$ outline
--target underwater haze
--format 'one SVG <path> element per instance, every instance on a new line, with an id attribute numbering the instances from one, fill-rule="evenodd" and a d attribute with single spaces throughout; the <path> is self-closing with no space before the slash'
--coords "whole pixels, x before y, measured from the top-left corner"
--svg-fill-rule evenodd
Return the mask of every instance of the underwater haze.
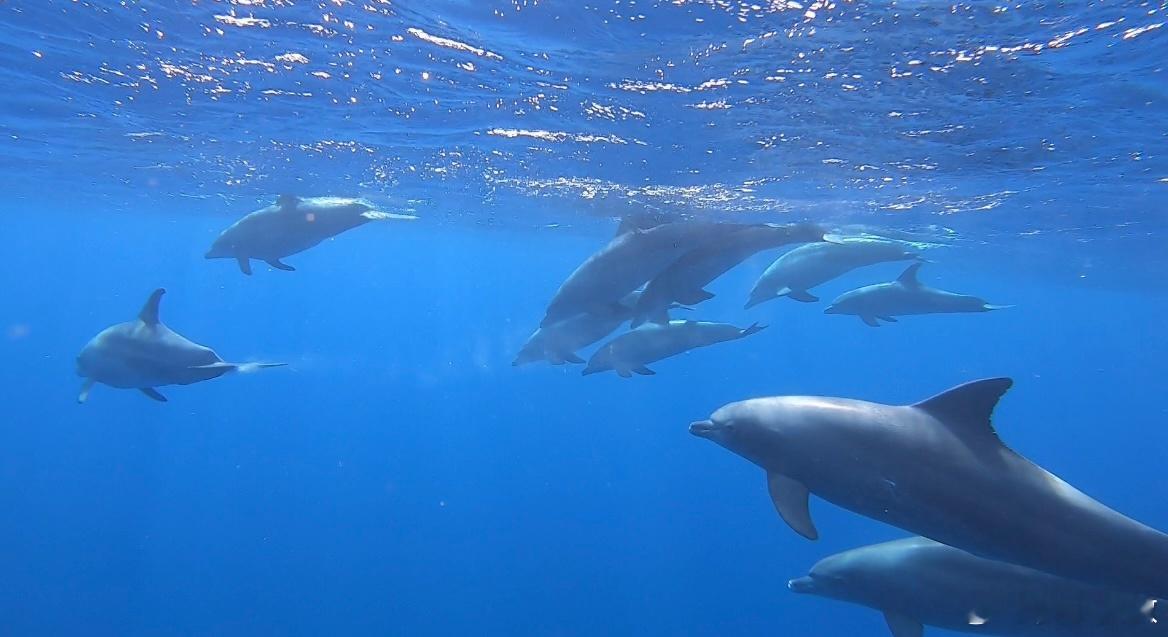
<path id="1" fill-rule="evenodd" d="M 1168 530 L 1168 330 L 1168 3 L 694 0 L 254 0 L 198 1 L 0 0 L 0 206 L 6 243 L 0 278 L 0 380 L 5 404 L 0 440 L 0 635 L 820 635 L 888 635 L 878 611 L 787 590 L 828 554 L 913 534 L 812 497 L 817 542 L 798 536 L 776 514 L 762 469 L 686 431 L 725 404 L 757 396 L 812 395 L 909 405 L 976 378 L 1013 378 L 992 422 L 1003 443 L 1113 509 L 1156 529 Z M 814 286 L 815 303 L 780 297 L 743 309 L 757 280 L 796 243 L 757 250 L 705 287 L 714 298 L 671 310 L 672 318 L 766 329 L 645 363 L 648 372 L 582 374 L 583 365 L 511 364 L 577 266 L 619 237 L 697 222 L 817 224 L 828 237 L 884 238 L 917 255 L 921 285 L 975 296 L 997 309 L 878 317 L 824 313 L 840 294 L 900 278 L 909 261 L 876 260 Z M 160 322 L 227 361 L 288 364 L 186 385 L 112 387 L 99 379 L 80 406 L 79 354 L 102 329 L 132 322 L 154 289 L 165 288 Z M 234 258 L 205 258 L 222 231 L 253 211 L 306 211 L 312 197 L 360 198 L 358 209 L 418 217 L 372 220 L 270 263 L 253 252 L 248 277 Z M 583 359 L 630 329 L 627 323 L 576 353 Z M 312 222 L 341 201 L 322 200 Z M 144 364 L 137 349 L 117 363 Z"/>

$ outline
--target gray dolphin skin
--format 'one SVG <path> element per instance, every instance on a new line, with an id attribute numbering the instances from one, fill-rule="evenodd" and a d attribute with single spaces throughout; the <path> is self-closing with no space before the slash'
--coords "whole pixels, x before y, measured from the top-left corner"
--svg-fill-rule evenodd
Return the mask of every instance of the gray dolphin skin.
<path id="1" fill-rule="evenodd" d="M 750 293 L 747 309 L 769 300 L 784 296 L 802 302 L 816 302 L 818 298 L 810 293 L 809 289 L 838 277 L 854 269 L 877 263 L 920 258 L 919 254 L 913 251 L 903 243 L 891 240 L 862 237 L 844 237 L 837 242 L 811 243 L 800 246 L 782 255 L 763 273 Z"/>
<path id="2" fill-rule="evenodd" d="M 742 224 L 703 222 L 678 222 L 662 224 L 648 229 L 634 228 L 619 234 L 600 250 L 592 255 L 576 269 L 560 287 L 551 301 L 540 327 L 545 327 L 579 314 L 603 312 L 605 308 L 619 302 L 626 295 L 643 285 L 688 251 L 740 229 Z"/>
<path id="3" fill-rule="evenodd" d="M 739 230 L 686 253 L 649 282 L 638 302 L 632 324 L 633 328 L 659 315 L 674 302 L 689 305 L 696 304 L 715 296 L 703 288 L 720 276 L 758 252 L 794 243 L 818 242 L 824 240 L 824 229 L 814 224 L 756 224 L 743 227 Z"/>
<path id="4" fill-rule="evenodd" d="M 862 547 L 829 556 L 814 565 L 808 576 L 791 580 L 787 586 L 794 592 L 825 597 L 866 606 L 882 612 L 893 637 L 921 637 L 926 625 L 954 631 L 1008 637 L 1146 637 L 1168 635 L 1168 606 L 1163 601 L 1143 595 L 1108 590 L 1007 563 L 984 559 L 925 538 L 915 537 Z"/>
<path id="5" fill-rule="evenodd" d="M 946 313 L 968 313 L 993 311 L 1012 307 L 1007 305 L 992 305 L 978 297 L 950 292 L 926 286 L 920 283 L 917 277 L 923 263 L 914 263 L 907 268 L 896 281 L 866 286 L 847 292 L 835 299 L 830 307 L 823 311 L 828 314 L 856 315 L 868 326 L 880 327 L 879 319 L 889 322 L 896 322 L 895 316 Z"/>
<path id="6" fill-rule="evenodd" d="M 756 323 L 747 328 L 739 328 L 730 324 L 682 320 L 673 320 L 663 324 L 649 323 L 620 335 L 596 351 L 582 373 L 586 375 L 612 370 L 625 379 L 635 373 L 641 375 L 655 375 L 646 365 L 697 348 L 747 337 L 766 328 Z"/>
<path id="7" fill-rule="evenodd" d="M 416 216 L 376 211 L 371 203 L 362 199 L 327 197 L 301 198 L 290 195 L 281 195 L 275 204 L 248 214 L 223 231 L 205 255 L 206 259 L 235 259 L 244 274 L 252 275 L 250 259 L 262 260 L 277 270 L 294 271 L 293 267 L 282 262 L 282 258 L 304 251 L 334 236 L 372 221 L 389 220 L 415 220 Z"/>
<path id="8" fill-rule="evenodd" d="M 168 400 L 154 388 L 169 385 L 186 385 L 212 379 L 233 371 L 248 372 L 262 368 L 283 366 L 283 363 L 229 363 L 224 361 L 211 349 L 193 342 L 169 329 L 159 318 L 159 303 L 166 290 L 159 288 L 153 292 L 141 310 L 137 319 L 112 326 L 102 331 L 85 346 L 77 358 L 77 373 L 85 379 L 77 402 L 84 403 L 95 383 L 126 389 L 137 389 L 157 402 Z"/>
<path id="9" fill-rule="evenodd" d="M 764 468 L 773 503 L 783 519 L 804 538 L 819 537 L 808 510 L 809 493 L 857 513 L 989 559 L 997 559 L 1098 586 L 1168 599 L 1168 536 L 1104 506 L 1002 444 L 990 422 L 993 409 L 1012 383 L 1007 377 L 971 381 L 914 405 L 898 406 L 842 398 L 787 396 L 751 399 L 722 406 L 708 420 L 690 424 L 690 433 L 712 441 Z"/>
<path id="10" fill-rule="evenodd" d="M 586 362 L 576 354 L 577 350 L 600 340 L 611 333 L 632 316 L 634 307 L 642 292 L 638 290 L 627 295 L 618 303 L 594 313 L 579 314 L 546 327 L 539 328 L 528 338 L 512 364 L 516 366 L 545 360 L 554 365 L 569 363 L 581 364 Z"/>

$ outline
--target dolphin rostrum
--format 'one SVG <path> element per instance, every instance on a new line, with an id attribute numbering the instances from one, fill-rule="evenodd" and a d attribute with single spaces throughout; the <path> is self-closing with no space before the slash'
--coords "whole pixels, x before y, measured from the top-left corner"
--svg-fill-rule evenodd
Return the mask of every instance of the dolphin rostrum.
<path id="1" fill-rule="evenodd" d="M 863 237 L 845 237 L 836 242 L 807 243 L 785 253 L 769 266 L 756 283 L 745 306 L 747 309 L 771 299 L 783 296 L 802 302 L 816 302 L 819 298 L 809 293 L 809 289 L 840 276 L 854 269 L 877 263 L 920 258 L 919 254 L 913 251 L 904 243 L 892 240 Z"/>
<path id="2" fill-rule="evenodd" d="M 1007 637 L 1147 637 L 1168 635 L 1168 606 L 1164 601 L 1143 595 L 1096 587 L 1013 564 L 985 559 L 925 538 L 915 537 L 861 547 L 829 556 L 814 565 L 807 576 L 791 580 L 787 587 L 796 593 L 811 594 L 867 606 L 883 613 L 893 637 L 921 637 L 926 625 L 954 631 Z"/>
<path id="3" fill-rule="evenodd" d="M 545 327 L 579 314 L 603 312 L 605 308 L 619 302 L 624 296 L 640 287 L 685 253 L 707 242 L 716 240 L 741 228 L 741 224 L 705 222 L 677 222 L 663 224 L 647 229 L 634 228 L 617 235 L 604 247 L 592 255 L 576 269 L 560 287 L 550 302 L 540 327 Z"/>
<path id="4" fill-rule="evenodd" d="M 730 324 L 683 320 L 673 320 L 666 323 L 648 323 L 621 335 L 604 345 L 593 354 L 582 374 L 587 375 L 614 369 L 620 377 L 627 378 L 634 373 L 641 375 L 655 375 L 646 365 L 697 348 L 747 337 L 766 328 L 756 323 L 747 328 L 739 328 Z"/>
<path id="5" fill-rule="evenodd" d="M 252 274 L 250 259 L 262 260 L 275 269 L 294 272 L 293 267 L 281 262 L 282 258 L 304 251 L 334 236 L 372 221 L 389 220 L 416 220 L 416 216 L 376 211 L 371 203 L 362 199 L 327 197 L 301 198 L 290 195 L 281 195 L 275 204 L 248 214 L 223 231 L 205 255 L 206 259 L 227 258 L 237 260 L 240 270 L 247 275 Z"/>
<path id="6" fill-rule="evenodd" d="M 1013 563 L 1094 585 L 1168 599 L 1168 536 L 1106 507 L 1002 444 L 991 424 L 992 410 L 1013 382 L 1006 377 L 969 382 L 913 405 L 897 406 L 840 398 L 782 396 L 747 400 L 722 406 L 706 421 L 692 423 L 689 429 L 764 468 L 772 500 L 782 518 L 798 533 L 813 540 L 818 536 L 807 507 L 809 492 L 849 510 L 983 557 Z"/>
<path id="7" fill-rule="evenodd" d="M 837 298 L 824 312 L 828 314 L 856 315 L 868 326 L 879 327 L 878 319 L 896 323 L 896 316 L 942 313 L 960 313 L 985 312 L 1012 307 L 1007 305 L 992 305 L 978 297 L 950 292 L 926 286 L 920 283 L 917 276 L 922 264 L 918 262 L 909 266 L 896 281 L 866 286 L 845 293 Z"/>
<path id="8" fill-rule="evenodd" d="M 692 306 L 715 296 L 703 288 L 717 278 L 756 253 L 789 244 L 824 241 L 824 230 L 817 225 L 804 223 L 784 225 L 772 224 L 752 224 L 717 240 L 708 243 L 686 253 L 650 281 L 639 299 L 631 325 L 636 327 L 660 313 L 674 302 Z"/>
<path id="9" fill-rule="evenodd" d="M 166 398 L 154 388 L 169 385 L 186 385 L 212 379 L 232 371 L 249 372 L 262 368 L 282 366 L 284 363 L 229 363 L 222 360 L 212 349 L 195 343 L 168 328 L 159 318 L 159 303 L 166 290 L 159 288 L 152 293 L 141 310 L 137 319 L 112 326 L 102 331 L 85 346 L 77 358 L 77 373 L 85 379 L 77 401 L 84 404 L 95 382 L 118 388 L 137 389 L 156 401 L 166 402 Z"/>

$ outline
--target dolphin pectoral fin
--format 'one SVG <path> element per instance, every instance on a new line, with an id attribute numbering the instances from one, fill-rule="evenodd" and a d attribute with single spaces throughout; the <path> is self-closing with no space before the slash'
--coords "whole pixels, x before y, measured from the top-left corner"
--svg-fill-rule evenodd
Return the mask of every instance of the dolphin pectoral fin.
<path id="1" fill-rule="evenodd" d="M 168 399 L 160 393 L 154 388 L 140 388 L 140 391 L 148 397 L 156 401 L 161 402 L 168 402 Z"/>
<path id="2" fill-rule="evenodd" d="M 284 263 L 278 259 L 265 260 L 267 264 L 276 269 L 284 271 L 295 271 L 295 268 L 291 266 Z"/>
<path id="3" fill-rule="evenodd" d="M 899 322 L 895 317 L 879 315 L 875 318 L 888 322 L 893 323 Z"/>
<path id="4" fill-rule="evenodd" d="M 78 404 L 84 404 L 88 399 L 90 392 L 96 382 L 91 379 L 86 378 L 83 383 L 77 399 Z"/>
<path id="5" fill-rule="evenodd" d="M 632 374 L 631 371 L 624 369 L 615 369 L 616 373 L 622 378 L 631 378 Z"/>
<path id="6" fill-rule="evenodd" d="M 252 271 L 250 261 L 247 257 L 238 257 L 237 260 L 239 268 L 242 273 L 246 275 L 252 275 Z"/>
<path id="7" fill-rule="evenodd" d="M 880 327 L 880 325 L 877 321 L 875 317 L 862 315 L 859 318 L 867 325 L 871 327 Z"/>
<path id="8" fill-rule="evenodd" d="M 768 490 L 774 505 L 781 518 L 796 532 L 807 539 L 818 540 L 818 533 L 809 512 L 809 491 L 805 485 L 789 477 L 769 471 L 767 475 Z"/>
<path id="9" fill-rule="evenodd" d="M 800 302 L 811 303 L 819 301 L 819 298 L 811 294 L 805 290 L 788 290 L 785 295 L 787 297 Z"/>
<path id="10" fill-rule="evenodd" d="M 922 637 L 924 633 L 924 627 L 922 623 L 916 620 L 901 614 L 891 611 L 884 611 L 885 620 L 893 637 Z"/>
<path id="11" fill-rule="evenodd" d="M 740 331 L 739 338 L 743 338 L 757 333 L 769 327 L 756 322 L 751 325 Z"/>
<path id="12" fill-rule="evenodd" d="M 639 375 L 645 376 L 649 376 L 656 375 L 656 372 L 650 369 L 645 366 L 640 366 L 632 369 L 633 372 Z"/>
<path id="13" fill-rule="evenodd" d="M 703 289 L 700 288 L 686 292 L 679 295 L 676 301 L 686 305 L 696 305 L 701 303 L 714 297 L 715 295 Z"/>
<path id="14" fill-rule="evenodd" d="M 574 353 L 569 352 L 561 356 L 563 360 L 569 363 L 576 364 L 584 364 L 586 361 Z"/>

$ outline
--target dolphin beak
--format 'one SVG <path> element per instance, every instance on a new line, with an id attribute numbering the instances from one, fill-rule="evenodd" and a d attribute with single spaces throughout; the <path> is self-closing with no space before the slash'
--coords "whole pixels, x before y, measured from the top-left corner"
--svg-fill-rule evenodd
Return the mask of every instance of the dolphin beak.
<path id="1" fill-rule="evenodd" d="M 704 438 L 706 438 L 717 428 L 711 420 L 695 421 L 689 425 L 689 432 L 693 435 Z"/>
<path id="2" fill-rule="evenodd" d="M 827 307 L 829 308 L 824 309 L 824 314 L 833 314 L 837 313 L 836 307 L 832 306 Z"/>
<path id="3" fill-rule="evenodd" d="M 806 576 L 790 580 L 787 585 L 789 590 L 802 594 L 814 592 L 814 581 L 810 576 Z"/>
<path id="4" fill-rule="evenodd" d="M 580 373 L 584 376 L 590 375 L 598 372 L 601 370 L 590 368 L 586 368 Z"/>

